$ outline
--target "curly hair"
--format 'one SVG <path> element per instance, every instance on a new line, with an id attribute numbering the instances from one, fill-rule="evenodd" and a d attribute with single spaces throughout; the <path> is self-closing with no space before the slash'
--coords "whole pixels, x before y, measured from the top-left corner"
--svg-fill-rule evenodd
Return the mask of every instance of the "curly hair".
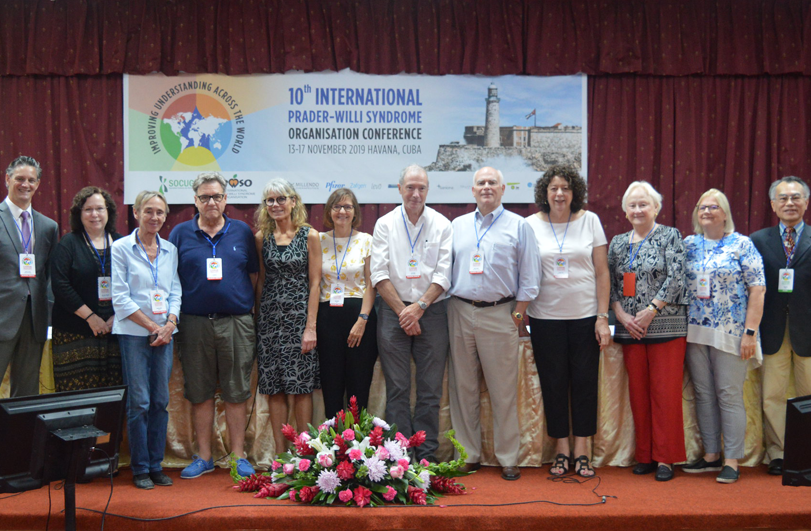
<path id="1" fill-rule="evenodd" d="M 287 180 L 280 178 L 273 178 L 265 186 L 262 193 L 262 200 L 255 213 L 255 221 L 256 229 L 262 231 L 263 236 L 266 240 L 276 230 L 276 223 L 269 214 L 264 200 L 272 193 L 294 200 L 295 204 L 292 209 L 291 214 L 291 220 L 296 231 L 304 226 L 308 227 L 312 226 L 307 223 L 308 215 L 300 196 L 293 186 Z"/>
<path id="2" fill-rule="evenodd" d="M 567 181 L 573 194 L 573 198 L 570 207 L 571 212 L 577 212 L 581 210 L 586 202 L 587 196 L 587 186 L 585 181 L 580 175 L 575 167 L 567 165 L 555 165 L 548 168 L 546 172 L 536 181 L 534 189 L 535 204 L 537 205 L 541 212 L 548 214 L 551 210 L 548 202 L 548 187 L 551 181 L 555 177 L 559 177 Z"/>
<path id="3" fill-rule="evenodd" d="M 346 197 L 350 198 L 353 208 L 353 213 L 354 215 L 351 226 L 356 229 L 360 227 L 361 223 L 361 214 L 359 204 L 354 193 L 349 188 L 342 188 L 334 191 L 329 197 L 325 205 L 323 216 L 323 223 L 326 229 L 334 229 L 334 224 L 332 218 L 332 207 Z"/>
<path id="4" fill-rule="evenodd" d="M 74 196 L 70 212 L 70 223 L 71 231 L 75 233 L 80 233 L 84 230 L 84 226 L 81 220 L 82 210 L 86 201 L 93 195 L 98 194 L 103 197 L 107 211 L 108 218 L 104 231 L 111 234 L 115 232 L 117 217 L 117 207 L 110 193 L 105 190 L 95 186 L 88 186 L 83 188 Z"/>

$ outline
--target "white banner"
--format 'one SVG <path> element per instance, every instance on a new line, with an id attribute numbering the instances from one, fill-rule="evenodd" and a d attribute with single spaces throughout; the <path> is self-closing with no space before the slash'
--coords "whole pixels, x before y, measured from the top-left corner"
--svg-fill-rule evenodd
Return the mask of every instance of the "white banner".
<path id="1" fill-rule="evenodd" d="M 530 77 L 433 76 L 415 75 L 375 76 L 344 71 L 336 73 L 233 76 L 217 75 L 124 75 L 125 202 L 130 205 L 141 190 L 161 190 L 172 204 L 193 203 L 192 182 L 200 172 L 220 171 L 227 177 L 229 203 L 259 204 L 263 186 L 272 177 L 283 177 L 294 185 L 306 203 L 323 203 L 335 188 L 351 187 L 361 203 L 398 203 L 401 199 L 396 188 L 401 169 L 414 162 L 428 169 L 431 190 L 428 197 L 431 203 L 470 203 L 473 172 L 484 165 L 502 170 L 506 183 L 505 203 L 533 203 L 533 183 L 550 164 L 572 163 L 586 175 L 586 76 Z"/>

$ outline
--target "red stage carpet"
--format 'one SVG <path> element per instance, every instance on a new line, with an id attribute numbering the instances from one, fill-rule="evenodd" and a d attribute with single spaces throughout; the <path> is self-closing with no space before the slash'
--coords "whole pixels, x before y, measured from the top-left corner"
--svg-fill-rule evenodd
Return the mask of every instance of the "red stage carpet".
<path id="1" fill-rule="evenodd" d="M 500 469 L 485 468 L 464 480 L 469 494 L 442 498 L 446 507 L 389 506 L 378 508 L 313 507 L 297 503 L 254 499 L 251 494 L 234 492 L 226 469 L 191 480 L 179 480 L 179 470 L 168 470 L 176 485 L 143 492 L 134 488 L 127 468 L 114 481 L 115 486 L 104 528 L 112 530 L 188 530 L 285 529 L 322 531 L 376 529 L 426 529 L 449 530 L 504 529 L 584 530 L 637 529 L 811 529 L 811 488 L 782 487 L 780 478 L 767 475 L 765 465 L 754 468 L 743 468 L 740 482 L 730 485 L 717 484 L 714 473 L 690 475 L 679 472 L 674 480 L 657 484 L 652 476 L 634 477 L 629 469 L 606 467 L 597 470 L 600 479 L 579 484 L 549 481 L 548 469 L 522 468 L 523 478 L 512 483 L 500 479 Z M 48 511 L 48 488 L 13 496 L 0 495 L 0 529 L 44 530 Z M 77 486 L 77 522 L 79 530 L 100 529 L 101 517 L 111 489 L 108 481 L 97 480 L 90 484 Z M 62 491 L 51 486 L 52 509 L 49 530 L 64 528 Z M 598 504 L 565 506 L 559 504 Z"/>

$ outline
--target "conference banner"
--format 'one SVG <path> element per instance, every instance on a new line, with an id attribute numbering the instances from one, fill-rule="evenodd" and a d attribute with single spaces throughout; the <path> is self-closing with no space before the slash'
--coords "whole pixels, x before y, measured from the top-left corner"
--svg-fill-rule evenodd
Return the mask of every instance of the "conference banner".
<path id="1" fill-rule="evenodd" d="M 417 163 L 429 171 L 430 203 L 471 203 L 473 172 L 483 166 L 493 166 L 504 173 L 505 203 L 533 203 L 533 183 L 552 164 L 573 164 L 584 174 L 587 167 L 586 76 L 483 76 L 367 75 L 344 71 L 336 73 L 298 73 L 238 76 L 216 75 L 124 75 L 125 202 L 130 205 L 141 190 L 160 190 L 171 204 L 193 203 L 192 183 L 199 173 L 218 170 L 227 178 L 229 203 L 259 204 L 265 183 L 278 176 L 292 182 L 306 203 L 323 203 L 336 188 L 352 188 L 361 203 L 399 203 L 397 184 L 402 168 Z"/>

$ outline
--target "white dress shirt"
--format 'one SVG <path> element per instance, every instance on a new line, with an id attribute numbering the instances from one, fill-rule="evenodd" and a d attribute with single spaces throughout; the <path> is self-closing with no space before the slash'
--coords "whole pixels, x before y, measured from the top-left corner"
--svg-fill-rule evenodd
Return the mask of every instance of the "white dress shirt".
<path id="1" fill-rule="evenodd" d="M 7 197 L 5 201 L 8 206 L 13 218 L 17 225 L 17 234 L 20 239 L 21 243 L 26 244 L 22 240 L 22 225 L 23 221 L 21 217 L 23 210 L 16 205 Z M 29 214 L 28 221 L 31 236 L 27 252 L 30 253 L 34 253 L 34 246 L 35 240 L 33 220 L 33 210 L 30 205 L 26 210 Z"/>

